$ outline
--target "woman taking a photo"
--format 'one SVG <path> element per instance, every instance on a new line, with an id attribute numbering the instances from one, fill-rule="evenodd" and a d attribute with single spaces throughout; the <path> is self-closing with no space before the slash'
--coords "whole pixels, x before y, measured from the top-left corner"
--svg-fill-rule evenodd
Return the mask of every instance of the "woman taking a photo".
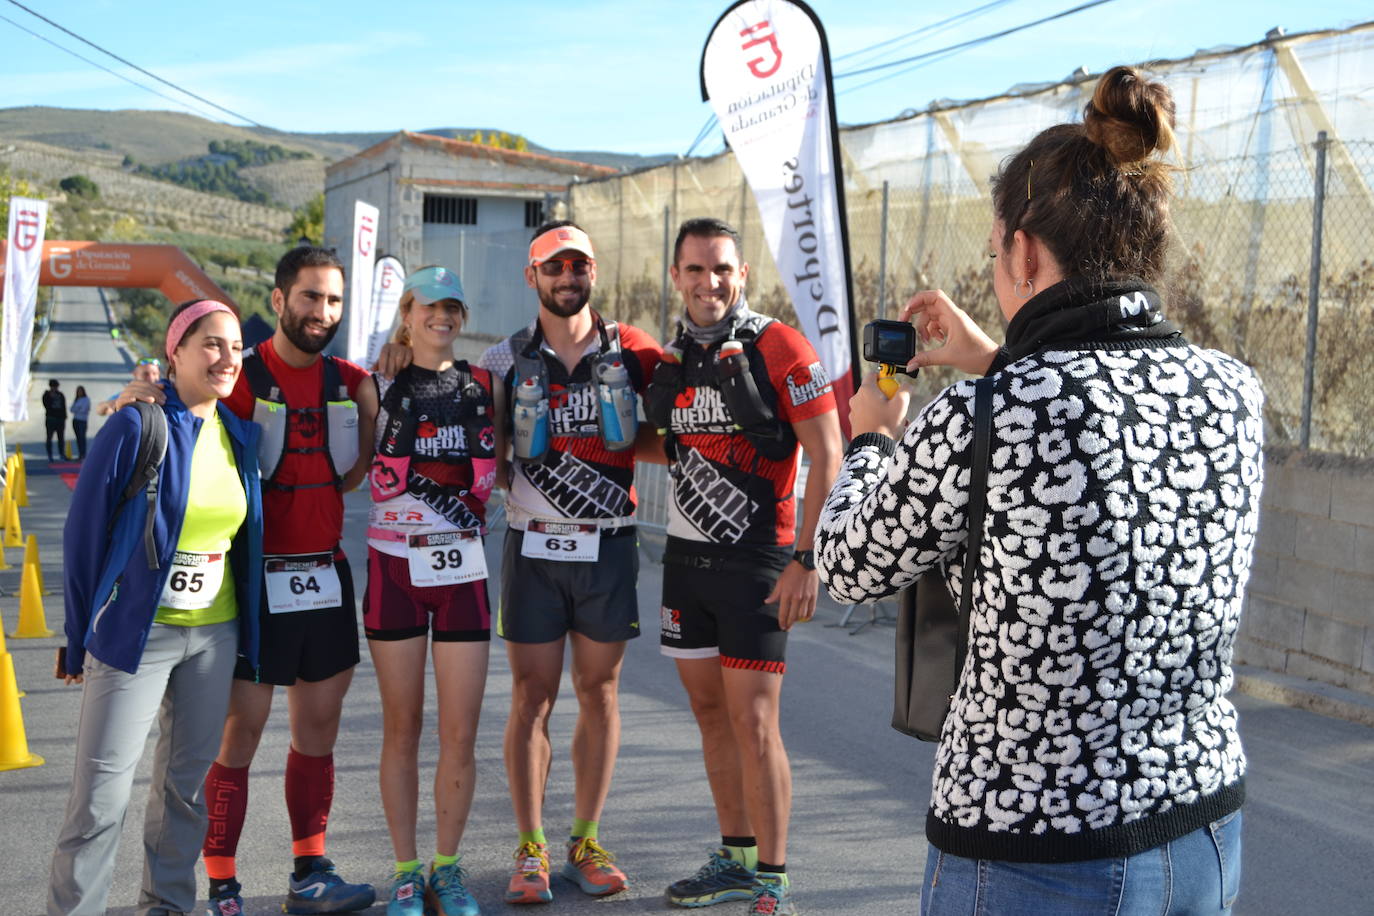
<path id="1" fill-rule="evenodd" d="M 208 821 L 201 786 L 219 745 L 236 656 L 241 653 L 256 665 L 262 534 L 257 459 L 257 428 L 217 405 L 232 390 L 241 368 L 242 342 L 238 317 L 223 303 L 197 300 L 174 311 L 165 339 L 171 381 L 164 384 L 167 403 L 144 414 L 134 405 L 119 410 L 104 424 L 79 475 L 64 533 L 64 573 L 67 645 L 59 657 L 59 675 L 83 688 L 72 791 L 50 871 L 49 914 L 103 914 L 114 873 L 116 851 L 136 767 L 155 716 L 160 729 L 144 826 L 145 865 L 139 912 L 188 913 L 196 910 L 195 865 Z M 166 456 L 153 471 L 155 490 L 130 481 L 150 464 L 139 461 L 155 431 L 144 429 L 144 418 L 166 426 Z"/>
<path id="2" fill-rule="evenodd" d="M 442 267 L 425 267 L 405 279 L 394 342 L 410 347 L 414 361 L 389 381 L 377 374 L 376 450 L 370 477 L 373 504 L 369 522 L 369 571 L 363 618 L 382 698 L 384 734 L 379 775 L 382 799 L 395 856 L 394 882 L 387 911 L 389 916 L 422 915 L 427 895 L 439 916 L 476 916 L 479 906 L 468 892 L 458 850 L 473 797 L 476 772 L 474 748 L 487 671 L 491 627 L 483 543 L 486 503 L 496 479 L 497 458 L 504 453 L 504 433 L 494 419 L 503 415 L 501 385 L 485 370 L 455 359 L 453 347 L 468 314 L 458 276 Z M 427 649 L 432 655 L 438 703 L 439 756 L 435 774 L 436 850 L 427 882 L 417 849 L 418 755 L 423 722 Z"/>
<path id="3" fill-rule="evenodd" d="M 975 384 L 964 380 L 945 389 L 903 430 L 906 393 L 886 399 L 870 377 L 852 400 L 853 439 L 816 535 L 818 568 L 832 595 L 847 603 L 888 595 L 937 567 L 956 597 L 966 576 L 973 576 L 967 657 L 939 739 L 926 831 L 929 844 L 921 913 L 1228 913 L 1238 891 L 1244 762 L 1230 690 L 1232 648 L 1254 548 L 1262 470 L 1262 391 L 1252 370 L 1222 353 L 1193 347 L 1164 319 L 1160 293 L 1169 227 L 1170 168 L 1156 157 L 1172 148 L 1173 103 L 1167 88 L 1121 66 L 1102 76 L 1082 123 L 1052 126 L 1005 163 L 994 185 L 990 252 L 996 297 L 1009 324 L 1000 349 L 942 292 L 921 292 L 903 309 L 924 340 L 948 338 L 944 346 L 919 353 L 911 365 L 948 365 L 992 379 L 992 428 L 980 555 L 967 557 Z"/>

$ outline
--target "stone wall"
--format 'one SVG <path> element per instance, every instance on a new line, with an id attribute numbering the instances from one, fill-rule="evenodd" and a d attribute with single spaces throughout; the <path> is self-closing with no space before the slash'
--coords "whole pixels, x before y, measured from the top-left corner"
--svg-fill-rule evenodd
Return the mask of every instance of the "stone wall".
<path id="1" fill-rule="evenodd" d="M 1374 695 L 1374 466 L 1331 457 L 1271 452 L 1267 460 L 1262 513 L 1254 568 L 1237 646 L 1237 662 Z"/>

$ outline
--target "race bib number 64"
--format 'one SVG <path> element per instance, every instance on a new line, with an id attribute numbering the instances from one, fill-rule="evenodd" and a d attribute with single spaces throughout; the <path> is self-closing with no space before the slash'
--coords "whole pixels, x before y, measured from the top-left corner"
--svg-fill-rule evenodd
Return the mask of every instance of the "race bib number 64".
<path id="1" fill-rule="evenodd" d="M 342 603 L 342 590 L 332 551 L 318 554 L 278 555 L 265 557 L 264 570 L 270 614 L 278 614 L 339 607 Z"/>

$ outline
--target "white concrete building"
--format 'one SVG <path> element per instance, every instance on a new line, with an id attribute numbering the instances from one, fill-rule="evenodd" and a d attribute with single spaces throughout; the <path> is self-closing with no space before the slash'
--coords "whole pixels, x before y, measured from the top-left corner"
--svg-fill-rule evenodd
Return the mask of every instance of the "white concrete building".
<path id="1" fill-rule="evenodd" d="M 533 153 L 512 151 L 438 136 L 401 131 L 364 151 L 327 167 L 325 189 L 325 245 L 345 255 L 350 249 L 354 204 L 359 199 L 380 208 L 377 253 L 398 256 L 407 271 L 435 263 L 459 272 L 471 309 L 470 332 L 503 337 L 532 316 L 534 300 L 522 277 L 530 234 L 566 195 L 570 182 L 615 174 L 615 169 Z"/>

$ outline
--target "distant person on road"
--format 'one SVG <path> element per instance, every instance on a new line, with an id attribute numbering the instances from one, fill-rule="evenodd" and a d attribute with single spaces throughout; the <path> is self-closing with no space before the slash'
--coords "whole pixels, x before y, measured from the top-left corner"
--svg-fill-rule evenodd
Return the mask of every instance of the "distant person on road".
<path id="1" fill-rule="evenodd" d="M 476 775 L 475 745 L 488 666 L 491 624 L 484 545 L 486 502 L 496 481 L 498 457 L 505 452 L 504 403 L 501 386 L 488 371 L 455 359 L 453 348 L 469 314 L 458 275 L 442 267 L 424 267 L 406 277 L 399 303 L 399 323 L 393 340 L 410 347 L 414 361 L 389 381 L 378 374 L 375 450 L 370 450 L 372 504 L 368 532 L 368 582 L 364 600 L 364 625 L 381 695 L 384 728 L 379 771 L 380 790 L 396 861 L 387 916 L 423 916 L 427 892 L 437 904 L 439 916 L 478 916 L 478 905 L 466 888 L 467 873 L 459 864 L 459 847 L 472 804 Z M 435 851 L 428 882 L 418 853 L 416 831 L 418 803 L 418 753 L 422 735 L 427 649 L 432 655 L 438 707 L 439 755 L 434 779 Z"/>
<path id="2" fill-rule="evenodd" d="M 145 357 L 138 360 L 131 373 L 132 380 L 146 383 L 151 386 L 156 386 L 161 377 L 159 359 L 152 357 Z M 95 412 L 99 415 L 107 415 L 114 412 L 123 392 L 122 391 L 95 405 Z"/>
<path id="3" fill-rule="evenodd" d="M 1255 372 L 1229 355 L 1190 344 L 1164 317 L 1159 292 L 1169 240 L 1174 104 L 1168 87 L 1124 66 L 1102 75 L 1080 122 L 1050 126 L 1004 162 L 994 184 L 989 245 L 993 291 L 1008 325 L 1000 348 L 942 291 L 919 291 L 902 310 L 924 340 L 946 341 L 917 354 L 910 366 L 949 365 L 988 380 L 990 435 L 985 493 L 971 494 L 977 383 L 965 379 L 946 388 L 904 428 L 908 396 L 885 397 L 870 374 L 851 401 L 852 443 L 824 508 L 817 537 L 818 570 L 832 595 L 846 604 L 882 598 L 934 569 L 955 597 L 970 579 L 967 656 L 938 739 L 925 831 L 929 846 L 920 901 L 921 914 L 1230 913 L 1240 886 L 1246 759 L 1232 702 L 1233 654 L 1259 523 L 1263 469 L 1263 392 Z M 984 495 L 981 551 L 969 556 L 970 504 Z"/>
<path id="4" fill-rule="evenodd" d="M 669 903 L 695 908 L 736 899 L 751 899 L 750 914 L 795 914 L 785 862 L 791 805 L 791 773 L 779 720 L 788 630 L 814 616 L 819 583 L 813 556 L 813 535 L 820 510 L 840 461 L 842 440 L 831 382 L 812 345 L 794 328 L 750 310 L 744 294 L 750 266 L 743 260 L 738 232 L 719 219 L 697 218 L 681 224 L 670 271 L 685 308 L 675 340 L 667 346 L 644 399 L 651 425 L 663 430 L 672 479 L 663 575 L 660 632 L 661 653 L 674 659 L 701 734 L 703 756 L 721 833 L 721 846 L 695 874 L 672 883 L 665 893 Z M 798 520 L 794 491 L 802 449 L 810 461 L 803 516 Z M 743 376 L 755 383 L 746 387 L 732 383 Z"/>
<path id="5" fill-rule="evenodd" d="M 83 386 L 78 386 L 71 407 L 72 426 L 77 445 L 78 455 L 78 460 L 84 460 L 86 453 L 86 436 L 91 403 Z"/>
<path id="6" fill-rule="evenodd" d="M 49 389 L 43 393 L 41 401 L 45 411 L 45 442 L 48 462 L 65 459 L 65 427 L 68 414 L 65 395 L 60 391 L 58 379 L 50 379 Z M 57 460 L 53 455 L 53 442 L 55 436 L 58 448 Z"/>
<path id="7" fill-rule="evenodd" d="M 142 416 L 131 406 L 116 413 L 94 437 L 91 460 L 82 465 L 64 532 L 64 573 L 67 643 L 57 671 L 69 683 L 84 683 L 72 790 L 51 867 L 47 911 L 52 916 L 104 914 L 135 772 L 155 717 L 160 727 L 143 830 L 146 861 L 138 906 L 141 913 L 191 913 L 197 909 L 195 865 L 208 820 L 202 784 L 218 748 L 237 655 L 255 665 L 258 649 L 262 522 L 256 446 L 258 430 L 222 406 L 242 369 L 239 320 L 227 305 L 209 300 L 186 303 L 174 312 L 165 339 L 171 374 L 163 406 L 168 434 L 154 518 L 142 491 L 124 501 L 143 433 Z"/>
<path id="8" fill-rule="evenodd" d="M 235 414 L 258 423 L 265 526 L 261 658 L 257 667 L 243 661 L 237 666 L 220 752 L 206 779 L 206 796 L 214 800 L 204 847 L 211 911 L 227 913 L 243 906 L 235 858 L 246 815 L 249 770 L 271 712 L 275 685 L 287 688 L 291 741 L 285 764 L 285 799 L 291 823 L 293 864 L 283 907 L 288 914 L 309 914 L 365 909 L 376 900 L 372 885 L 346 883 L 326 854 L 326 831 L 335 785 L 333 755 L 345 696 L 359 658 L 357 611 L 349 565 L 341 549 L 344 492 L 355 488 L 367 474 L 373 431 L 358 415 L 375 416 L 375 390 L 365 369 L 345 360 L 320 355 L 341 325 L 345 267 L 331 250 L 305 245 L 288 251 L 277 264 L 271 303 L 278 320 L 273 336 L 244 354 L 243 373 L 225 405 Z M 156 393 L 140 382 L 130 382 L 122 397 L 151 398 Z"/>

